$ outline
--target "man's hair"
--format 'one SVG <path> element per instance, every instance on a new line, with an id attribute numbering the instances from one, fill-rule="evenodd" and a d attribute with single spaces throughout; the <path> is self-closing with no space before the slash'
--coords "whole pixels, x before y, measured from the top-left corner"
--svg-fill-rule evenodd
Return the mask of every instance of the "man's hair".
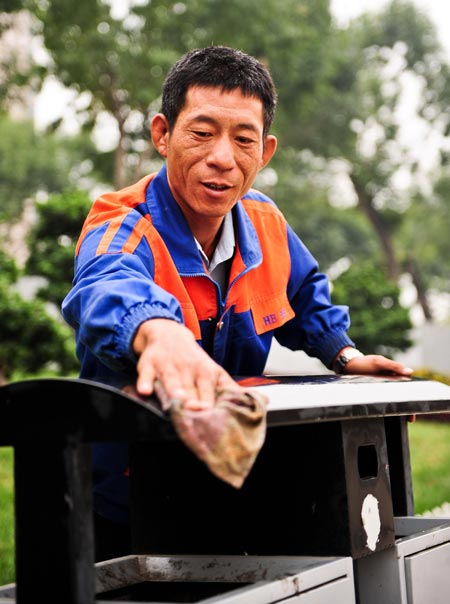
<path id="1" fill-rule="evenodd" d="M 167 119 L 170 131 L 174 127 L 176 120 L 186 101 L 186 95 L 188 88 L 194 86 L 219 87 L 224 91 L 231 91 L 239 88 L 244 95 L 257 97 L 262 101 L 263 109 L 263 135 L 267 136 L 274 118 L 277 96 L 276 90 L 271 76 L 267 68 L 255 58 L 241 51 L 223 46 L 210 46 L 205 48 L 191 50 L 180 58 L 171 68 L 168 73 L 163 87 L 161 111 Z"/>

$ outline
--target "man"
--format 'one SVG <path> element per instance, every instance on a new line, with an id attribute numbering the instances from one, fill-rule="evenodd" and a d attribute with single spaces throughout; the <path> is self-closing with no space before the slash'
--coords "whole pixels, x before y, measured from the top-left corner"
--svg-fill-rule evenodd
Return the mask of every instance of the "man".
<path id="1" fill-rule="evenodd" d="M 81 363 L 81 376 L 121 387 L 133 381 L 140 396 L 152 395 L 157 380 L 169 399 L 177 399 L 190 409 L 201 409 L 214 404 L 216 390 L 223 386 L 240 390 L 232 375 L 256 375 L 263 372 L 273 337 L 292 350 L 304 350 L 338 372 L 411 374 L 411 370 L 383 356 L 360 354 L 347 334 L 349 323 L 347 308 L 331 304 L 326 277 L 318 271 L 318 264 L 288 224 L 271 199 L 251 188 L 258 171 L 268 164 L 276 149 L 276 138 L 269 133 L 276 106 L 276 91 L 269 72 L 256 59 L 236 50 L 218 46 L 190 51 L 171 68 L 164 85 L 161 111 L 151 119 L 151 133 L 154 146 L 166 162 L 162 170 L 121 191 L 102 195 L 94 204 L 85 222 L 77 248 L 74 285 L 63 303 L 64 318 L 76 329 L 77 353 Z M 94 503 L 98 521 L 127 522 L 126 468 L 127 462 L 125 448 L 112 444 L 97 447 L 94 457 L 95 475 Z"/>

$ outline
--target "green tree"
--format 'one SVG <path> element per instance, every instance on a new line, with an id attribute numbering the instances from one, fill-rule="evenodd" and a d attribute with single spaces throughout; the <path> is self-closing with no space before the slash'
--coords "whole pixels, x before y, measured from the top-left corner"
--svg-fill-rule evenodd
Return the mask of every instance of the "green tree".
<path id="1" fill-rule="evenodd" d="M 29 373 L 34 374 L 43 371 L 60 373 L 73 372 L 77 366 L 74 350 L 73 336 L 71 330 L 65 325 L 51 316 L 43 301 L 25 300 L 18 291 L 18 283 L 16 279 L 19 272 L 13 261 L 0 251 L 0 313 L 2 317 L 0 324 L 0 384 L 6 383 L 14 373 L 18 372 L 22 375 Z"/>
<path id="2" fill-rule="evenodd" d="M 355 262 L 333 282 L 332 296 L 335 303 L 351 305 L 351 325 L 349 333 L 363 353 L 375 353 L 392 355 L 396 352 L 408 349 L 412 344 L 409 333 L 412 327 L 408 311 L 399 302 L 399 288 L 397 284 L 387 278 L 384 270 L 369 261 L 364 263 Z"/>
<path id="3" fill-rule="evenodd" d="M 96 175 L 90 160 L 93 152 L 93 144 L 84 137 L 64 137 L 56 132 L 37 132 L 32 122 L 13 120 L 6 115 L 0 113 L 0 130 L 2 134 L 0 138 L 0 221 L 5 222 L 17 221 L 22 213 L 25 200 L 32 199 L 39 193 L 43 195 L 63 191 L 74 182 L 85 182 L 86 187 L 92 186 Z"/>
<path id="4" fill-rule="evenodd" d="M 450 227 L 450 176 L 449 169 L 446 165 L 434 183 L 431 192 L 418 192 L 411 197 L 411 204 L 408 210 L 408 219 L 402 222 L 397 235 L 401 241 L 404 251 L 405 262 L 409 264 L 409 272 L 416 275 L 415 282 L 424 275 L 426 280 L 418 290 L 419 294 L 427 289 L 443 292 L 450 292 L 450 273 L 448 260 L 450 253 L 449 231 Z"/>
<path id="5" fill-rule="evenodd" d="M 6 116 L 0 116 L 0 127 L 2 134 L 0 138 L 0 216 L 2 220 L 8 220 L 17 219 L 22 212 L 24 200 L 33 196 L 39 189 L 51 191 L 66 186 L 64 180 L 68 174 L 70 167 L 56 151 L 56 147 L 52 137 L 42 137 L 34 131 L 33 123 L 13 121 Z"/>
<path id="6" fill-rule="evenodd" d="M 353 21 L 347 30 L 339 31 L 327 40 L 330 51 L 330 81 L 335 83 L 338 94 L 328 97 L 332 88 L 323 87 L 324 95 L 317 103 L 317 117 L 321 119 L 326 136 L 319 137 L 314 152 L 330 159 L 342 158 L 360 210 L 371 225 L 377 239 L 387 276 L 396 280 L 404 272 L 410 272 L 426 318 L 433 319 L 426 292 L 446 270 L 442 260 L 450 251 L 447 238 L 446 250 L 430 241 L 430 231 L 425 229 L 433 224 L 443 236 L 450 226 L 448 218 L 439 227 L 430 215 L 419 227 L 415 221 L 419 212 L 425 217 L 431 206 L 426 199 L 447 160 L 444 148 L 431 175 L 423 172 L 416 149 L 405 143 L 402 133 L 399 112 L 405 97 L 404 81 L 413 82 L 419 91 L 416 115 L 430 129 L 446 137 L 450 128 L 449 102 L 450 82 L 450 69 L 438 41 L 435 28 L 429 19 L 409 1 L 395 0 L 379 11 L 364 15 Z M 411 238 L 405 235 L 413 231 L 422 231 L 416 242 L 427 237 L 427 244 L 411 246 Z M 400 180 L 410 184 L 398 186 Z M 412 211 L 412 199 L 417 209 Z M 429 188 L 422 188 L 424 180 Z M 428 254 L 421 255 L 428 247 Z"/>
<path id="7" fill-rule="evenodd" d="M 349 256 L 361 258 L 376 257 L 379 252 L 378 245 L 370 225 L 361 213 L 353 207 L 340 207 L 330 202 L 330 189 L 333 189 L 333 183 L 328 180 L 326 161 L 315 156 L 310 152 L 300 151 L 288 146 L 280 147 L 272 160 L 269 168 L 262 172 L 257 180 L 256 185 L 274 198 L 293 228 L 299 235 L 325 270 L 341 258 Z"/>
<path id="8" fill-rule="evenodd" d="M 330 209 L 325 197 L 311 179 L 298 183 L 298 148 L 316 144 L 321 134 L 316 124 L 317 100 L 333 85 L 325 82 L 328 75 L 328 51 L 325 42 L 332 31 L 328 1 L 287 0 L 281 4 L 276 0 L 231 0 L 227 2 L 192 0 L 188 3 L 169 3 L 157 0 L 144 4 L 131 4 L 130 12 L 124 17 L 115 16 L 107 3 L 82 0 L 73 10 L 60 0 L 52 0 L 45 4 L 34 2 L 29 3 L 41 22 L 45 44 L 53 59 L 52 71 L 66 85 L 90 95 L 90 103 L 82 110 L 88 117 L 84 126 L 90 130 L 101 112 L 106 111 L 115 119 L 119 133 L 119 141 L 113 153 L 103 154 L 100 159 L 106 171 L 110 160 L 110 179 L 119 187 L 157 167 L 149 142 L 147 116 L 159 108 L 159 97 L 164 76 L 172 62 L 188 49 L 213 43 L 231 45 L 257 56 L 269 65 L 278 89 L 279 101 L 274 130 L 280 138 L 280 152 L 273 165 L 279 174 L 280 187 L 275 189 L 277 199 L 295 223 L 302 227 L 298 232 L 319 251 L 318 256 L 329 264 L 348 250 L 348 241 L 355 237 L 363 245 L 370 240 L 367 227 L 359 236 L 359 227 L 363 224 L 359 216 Z M 327 239 L 320 238 L 316 226 L 326 221 Z M 270 187 L 262 179 L 260 187 L 270 193 Z M 317 241 L 322 240 L 322 247 L 313 245 Z M 321 203 L 312 202 L 319 197 Z"/>
<path id="9" fill-rule="evenodd" d="M 0 12 L 6 12 L 4 13 L 14 12 L 20 10 L 23 6 L 22 1 L 20 0 L 0 0 Z"/>
<path id="10" fill-rule="evenodd" d="M 91 201 L 86 191 L 74 190 L 50 196 L 47 201 L 37 204 L 37 221 L 28 238 L 29 257 L 25 267 L 26 274 L 43 277 L 47 283 L 37 291 L 37 296 L 42 299 L 53 303 L 59 308 L 64 297 L 70 289 L 73 276 L 75 247 L 85 218 L 91 206 Z"/>
<path id="11" fill-rule="evenodd" d="M 217 1 L 191 0 L 185 3 L 156 0 L 146 3 L 130 3 L 128 13 L 121 16 L 116 15 L 108 3 L 97 0 L 80 0 L 71 3 L 64 0 L 50 0 L 44 3 L 37 0 L 28 0 L 25 5 L 39 18 L 45 45 L 53 61 L 50 69 L 63 84 L 87 95 L 88 101 L 83 109 L 84 125 L 90 131 L 101 113 L 105 111 L 114 118 L 119 136 L 113 159 L 114 186 L 121 187 L 149 167 L 144 157 L 151 155 L 146 117 L 158 108 L 162 82 L 169 67 L 181 54 L 194 47 L 212 44 L 229 44 L 249 52 L 269 63 L 281 96 L 279 118 L 281 126 L 290 123 L 289 115 L 296 112 L 306 121 L 314 100 L 323 64 L 322 38 L 328 34 L 331 24 L 327 0 L 286 0 L 281 4 L 276 0 L 241 0 Z"/>
<path id="12" fill-rule="evenodd" d="M 21 38 L 20 33 L 17 37 L 17 30 L 25 30 L 27 17 L 24 10 L 21 14 L 19 9 L 23 8 L 22 3 L 14 0 L 0 0 L 0 45 L 1 49 L 0 60 L 0 111 L 8 111 L 20 107 L 25 114 L 29 108 L 29 94 L 24 94 L 24 83 L 28 85 L 27 93 L 39 89 L 43 73 L 40 67 L 34 64 L 31 58 L 31 49 L 28 44 L 18 44 L 14 46 L 11 42 L 12 37 Z"/>

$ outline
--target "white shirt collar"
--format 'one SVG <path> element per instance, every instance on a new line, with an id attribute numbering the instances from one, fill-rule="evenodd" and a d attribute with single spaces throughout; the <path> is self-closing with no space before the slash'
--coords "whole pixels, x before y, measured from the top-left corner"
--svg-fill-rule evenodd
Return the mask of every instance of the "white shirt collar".
<path id="1" fill-rule="evenodd" d="M 198 248 L 211 274 L 218 265 L 231 259 L 234 253 L 235 243 L 235 236 L 232 215 L 231 211 L 225 215 L 221 229 L 220 237 L 211 259 L 209 260 L 198 241 L 195 239 Z"/>

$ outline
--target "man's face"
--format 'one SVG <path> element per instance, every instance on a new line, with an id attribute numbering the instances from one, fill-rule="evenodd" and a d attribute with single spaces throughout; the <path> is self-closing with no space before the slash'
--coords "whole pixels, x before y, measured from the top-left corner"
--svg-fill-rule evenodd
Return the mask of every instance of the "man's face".
<path id="1" fill-rule="evenodd" d="M 152 123 L 152 134 L 156 148 L 166 158 L 169 183 L 173 194 L 189 222 L 200 219 L 223 217 L 251 187 L 257 173 L 271 159 L 276 147 L 276 138 L 268 135 L 263 141 L 263 108 L 261 100 L 256 97 L 246 96 L 238 89 L 225 93 L 219 88 L 195 86 L 188 89 L 185 103 L 170 134 L 164 115 L 158 114 Z"/>

